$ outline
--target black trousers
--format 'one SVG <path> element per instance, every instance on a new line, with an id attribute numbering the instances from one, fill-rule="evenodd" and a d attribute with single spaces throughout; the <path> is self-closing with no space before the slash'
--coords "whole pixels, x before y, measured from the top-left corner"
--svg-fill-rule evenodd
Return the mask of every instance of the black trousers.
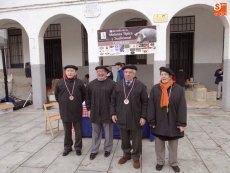
<path id="1" fill-rule="evenodd" d="M 139 160 L 140 156 L 142 152 L 142 133 L 141 128 L 138 128 L 134 130 L 129 130 L 122 128 L 120 128 L 121 142 L 121 147 L 123 151 L 124 155 L 129 156 L 131 156 L 133 160 Z M 132 145 L 131 143 L 132 140 Z M 132 154 L 131 152 L 132 149 Z"/>
<path id="2" fill-rule="evenodd" d="M 75 150 L 81 150 L 82 148 L 82 138 L 81 125 L 81 121 L 76 121 L 78 122 L 63 122 L 65 136 L 64 137 L 64 149 L 67 150 L 71 149 L 73 144 L 72 135 L 72 127 L 74 128 L 75 134 L 75 141 L 74 146 Z"/>

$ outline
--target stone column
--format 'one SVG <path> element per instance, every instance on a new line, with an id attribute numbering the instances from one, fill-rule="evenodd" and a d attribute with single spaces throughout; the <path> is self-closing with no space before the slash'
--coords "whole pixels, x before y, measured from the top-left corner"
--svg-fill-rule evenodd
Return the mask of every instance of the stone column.
<path id="1" fill-rule="evenodd" d="M 43 103 L 47 102 L 46 101 L 46 82 L 45 69 L 44 50 L 44 45 L 43 38 L 41 37 L 29 37 L 30 57 L 31 68 L 32 84 L 32 89 L 33 105 L 35 109 L 38 109 L 43 107 Z"/>
<path id="2" fill-rule="evenodd" d="M 97 34 L 97 30 L 95 28 L 91 28 L 93 29 L 89 30 L 88 35 L 88 51 L 89 49 L 88 53 L 89 69 L 89 80 L 91 81 L 95 79 L 96 78 L 96 74 L 95 67 L 99 65 L 98 47 Z"/>
<path id="3" fill-rule="evenodd" d="M 229 29 L 225 29 L 224 44 L 224 66 L 223 81 L 222 102 L 223 110 L 228 111 L 230 111 L 230 89 L 229 91 L 230 83 L 230 40 Z"/>
<path id="4" fill-rule="evenodd" d="M 159 68 L 162 66 L 166 66 L 166 28 L 168 27 L 164 25 L 166 24 L 160 24 L 162 25 L 157 25 L 157 39 L 156 52 L 154 56 L 153 73 L 154 78 L 153 80 L 153 84 L 155 84 L 159 83 L 160 79 L 160 75 Z"/>

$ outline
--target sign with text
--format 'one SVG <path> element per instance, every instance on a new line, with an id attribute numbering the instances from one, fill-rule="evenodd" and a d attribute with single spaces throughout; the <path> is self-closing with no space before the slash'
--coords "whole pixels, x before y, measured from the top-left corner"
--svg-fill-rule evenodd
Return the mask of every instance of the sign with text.
<path id="1" fill-rule="evenodd" d="M 213 14 L 216 16 L 226 16 L 227 14 L 227 3 L 218 3 L 214 4 L 214 9 Z"/>
<path id="2" fill-rule="evenodd" d="M 168 22 L 168 15 L 166 14 L 155 14 L 153 17 L 153 22 L 156 23 L 163 23 Z"/>
<path id="3" fill-rule="evenodd" d="M 145 54 L 150 54 L 155 53 L 156 45 L 155 47 L 156 39 L 156 26 L 142 26 L 138 27 L 130 27 L 115 29 L 110 29 L 98 30 L 98 42 L 99 56 L 114 56 L 124 55 Z"/>

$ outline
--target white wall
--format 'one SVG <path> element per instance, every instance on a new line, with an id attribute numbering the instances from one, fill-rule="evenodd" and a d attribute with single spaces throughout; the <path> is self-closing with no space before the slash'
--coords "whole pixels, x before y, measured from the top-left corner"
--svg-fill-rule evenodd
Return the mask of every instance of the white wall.
<path id="1" fill-rule="evenodd" d="M 212 11 L 208 11 L 201 8 L 190 8 L 176 14 L 176 16 L 180 16 L 195 15 L 195 23 L 196 29 L 195 27 L 194 42 L 194 63 L 217 63 L 221 62 L 222 58 L 223 34 L 223 26 L 219 18 L 213 15 Z M 110 17 L 108 21 L 103 24 L 103 29 L 113 28 L 124 27 L 125 21 L 132 18 L 137 18 L 142 16 L 138 14 L 131 12 L 127 12 L 123 13 L 118 13 Z M 103 61 L 105 65 L 112 65 L 116 62 L 120 61 L 121 62 L 125 62 L 124 56 L 114 56 L 110 57 L 103 57 Z M 167 29 L 167 64 L 169 64 L 169 53 L 170 51 L 169 46 L 170 42 L 169 41 L 170 37 L 169 26 Z M 148 55 L 147 64 L 153 64 L 154 60 L 153 59 L 154 55 Z"/>
<path id="2" fill-rule="evenodd" d="M 2 58 L 2 52 L 0 50 L 0 69 L 3 69 Z"/>
<path id="3" fill-rule="evenodd" d="M 193 63 L 217 63 L 222 61 L 222 57 L 223 37 L 223 26 L 220 21 L 219 18 L 215 17 L 211 12 L 200 10 L 199 13 L 199 17 L 197 17 L 197 23 L 195 35 L 195 42 L 194 49 L 196 50 L 194 55 L 195 59 L 194 58 L 195 62 Z"/>
<path id="4" fill-rule="evenodd" d="M 201 8 L 191 8 L 177 14 L 177 16 L 195 15 L 195 24 L 194 45 L 194 62 L 195 64 L 202 63 L 218 63 L 222 61 L 222 57 L 223 35 L 223 25 L 218 17 L 215 17 L 212 12 L 213 11 L 208 11 Z"/>
<path id="5" fill-rule="evenodd" d="M 23 51 L 24 65 L 26 62 L 30 62 L 30 57 L 29 46 L 29 42 L 27 34 L 23 29 L 22 32 L 22 39 Z"/>
<path id="6" fill-rule="evenodd" d="M 55 21 L 55 23 L 60 23 L 61 25 L 61 33 L 62 51 L 62 62 L 63 66 L 70 64 L 73 64 L 78 66 L 82 66 L 82 57 L 81 32 L 81 24 L 78 20 L 68 17 L 70 18 L 63 18 Z"/>

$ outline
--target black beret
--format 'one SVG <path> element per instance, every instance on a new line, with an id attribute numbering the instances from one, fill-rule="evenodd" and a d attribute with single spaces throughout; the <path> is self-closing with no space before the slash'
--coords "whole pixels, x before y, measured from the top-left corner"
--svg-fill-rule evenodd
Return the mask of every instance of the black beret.
<path id="1" fill-rule="evenodd" d="M 78 67 L 74 65 L 67 65 L 63 68 L 66 70 L 67 68 L 71 68 L 76 70 L 77 72 L 78 68 Z"/>
<path id="2" fill-rule="evenodd" d="M 122 68 L 123 70 L 128 69 L 132 69 L 137 71 L 138 70 L 136 66 L 134 65 L 126 65 Z"/>
<path id="3" fill-rule="evenodd" d="M 172 76 L 176 74 L 169 68 L 165 67 L 160 67 L 160 69 L 158 70 L 168 73 L 169 75 L 173 75 Z"/>
<path id="4" fill-rule="evenodd" d="M 121 62 L 118 62 L 114 64 L 117 65 L 122 66 L 122 63 Z"/>
<path id="5" fill-rule="evenodd" d="M 94 69 L 96 70 L 101 69 L 103 69 L 108 72 L 109 70 L 108 71 L 107 66 L 100 65 L 102 66 L 98 66 Z"/>

